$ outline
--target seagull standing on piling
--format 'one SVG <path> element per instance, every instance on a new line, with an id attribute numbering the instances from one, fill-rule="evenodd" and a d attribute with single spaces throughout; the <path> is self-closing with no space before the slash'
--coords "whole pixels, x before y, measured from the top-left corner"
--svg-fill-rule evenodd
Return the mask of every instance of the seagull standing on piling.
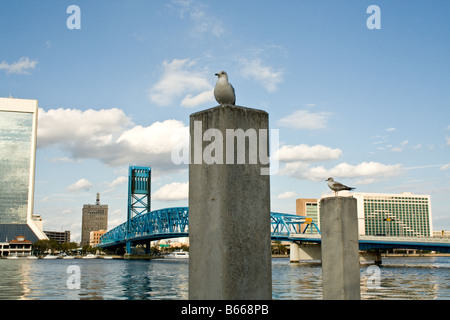
<path id="1" fill-rule="evenodd" d="M 348 190 L 350 191 L 355 189 L 356 188 L 346 186 L 338 182 L 334 181 L 334 179 L 330 177 L 326 180 L 329 188 L 334 191 L 336 197 L 338 192 L 339 191 Z"/>
<path id="2" fill-rule="evenodd" d="M 235 105 L 236 99 L 235 95 L 235 91 L 233 87 L 228 81 L 228 76 L 226 72 L 225 71 L 221 71 L 217 73 L 214 75 L 218 76 L 218 79 L 215 86 L 214 93 L 215 98 L 219 104 L 224 105 L 226 104 L 231 105 Z"/>

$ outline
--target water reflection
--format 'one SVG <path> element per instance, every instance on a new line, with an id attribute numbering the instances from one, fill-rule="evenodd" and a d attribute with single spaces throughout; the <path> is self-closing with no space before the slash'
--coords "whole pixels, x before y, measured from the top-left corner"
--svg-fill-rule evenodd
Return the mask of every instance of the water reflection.
<path id="1" fill-rule="evenodd" d="M 0 264 L 0 299 L 79 300 L 89 299 L 120 300 L 133 300 L 166 299 L 173 300 L 188 299 L 188 261 L 160 260 L 78 260 L 9 260 L 1 259 Z M 373 272 L 369 272 L 368 266 L 361 266 L 361 299 L 450 299 L 450 257 L 445 258 L 422 258 L 384 259 L 379 271 L 379 281 L 377 287 L 373 287 Z M 272 259 L 273 299 L 284 300 L 322 299 L 322 272 L 320 263 L 289 263 L 289 259 Z M 78 265 L 80 272 L 80 289 L 68 289 L 67 282 L 69 275 L 67 268 L 71 265 Z"/>

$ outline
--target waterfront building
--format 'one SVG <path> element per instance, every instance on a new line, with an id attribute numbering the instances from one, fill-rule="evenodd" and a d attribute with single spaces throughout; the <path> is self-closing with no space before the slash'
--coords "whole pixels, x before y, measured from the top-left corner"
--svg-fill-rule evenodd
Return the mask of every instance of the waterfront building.
<path id="1" fill-rule="evenodd" d="M 24 236 L 19 236 L 14 239 L 15 240 L 9 241 L 9 256 L 19 256 L 17 257 L 23 256 L 21 257 L 27 256 L 31 256 L 32 252 L 32 241 L 27 240 Z"/>
<path id="2" fill-rule="evenodd" d="M 304 216 L 308 218 L 313 220 L 319 227 L 320 223 L 320 219 L 319 210 L 318 199 L 308 199 L 298 198 L 300 199 L 296 199 L 296 214 L 302 216 Z M 312 229 L 307 231 L 310 233 L 316 234 L 319 232 L 314 228 L 310 228 Z M 302 224 L 302 231 L 306 228 L 306 224 L 303 226 Z"/>
<path id="3" fill-rule="evenodd" d="M 94 205 L 88 204 L 84 204 L 82 211 L 82 227 L 81 246 L 89 245 L 90 241 L 90 232 L 93 231 L 103 230 L 107 230 L 108 222 L 108 205 L 100 205 L 100 196 L 98 192 L 96 202 Z"/>
<path id="4" fill-rule="evenodd" d="M 33 218 L 33 210 L 35 174 L 36 140 L 38 104 L 36 100 L 8 98 L 0 98 L 0 239 L 1 247 L 9 246 L 9 242 L 20 236 L 29 241 L 34 242 L 40 239 L 48 239 L 35 222 Z"/>
<path id="5" fill-rule="evenodd" d="M 377 193 L 365 193 L 341 191 L 338 196 L 353 196 L 357 201 L 358 226 L 360 235 L 387 236 L 424 237 L 433 237 L 432 220 L 431 199 L 430 195 L 419 195 L 408 192 L 404 192 L 399 194 Z M 320 200 L 314 199 L 296 199 L 297 214 L 313 218 L 320 230 Z M 327 194 L 321 197 L 332 197 L 335 195 Z"/>
<path id="6" fill-rule="evenodd" d="M 101 236 L 107 232 L 106 230 L 99 230 L 95 231 L 91 231 L 90 234 L 90 239 L 89 244 L 90 246 L 94 246 L 100 243 L 100 240 Z"/>
<path id="7" fill-rule="evenodd" d="M 54 240 L 61 244 L 62 243 L 69 243 L 70 241 L 70 231 L 44 231 L 44 232 L 49 239 Z"/>
<path id="8" fill-rule="evenodd" d="M 368 193 L 354 193 L 353 196 L 358 200 L 358 219 L 365 222 L 360 224 L 360 234 L 369 235 L 399 236 L 416 237 L 429 237 L 433 236 L 432 222 L 431 199 L 430 195 L 416 195 L 409 192 L 404 192 L 400 194 Z"/>
<path id="9" fill-rule="evenodd" d="M 399 194 L 381 193 L 365 193 L 340 191 L 340 196 L 352 196 L 357 199 L 357 205 L 359 232 L 360 235 L 413 237 L 433 237 L 432 220 L 431 199 L 430 195 L 419 195 L 408 192 L 404 192 Z M 333 195 L 326 195 L 322 197 L 329 197 Z"/>

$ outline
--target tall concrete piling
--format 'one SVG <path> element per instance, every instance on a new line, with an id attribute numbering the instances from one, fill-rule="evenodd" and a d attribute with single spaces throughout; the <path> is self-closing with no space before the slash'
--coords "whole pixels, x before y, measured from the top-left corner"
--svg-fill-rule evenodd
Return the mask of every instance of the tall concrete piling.
<path id="1" fill-rule="evenodd" d="M 357 207 L 357 203 L 356 199 L 348 197 L 332 197 L 321 199 L 320 205 L 322 265 L 323 298 L 327 300 L 360 300 L 360 278 L 359 255 L 358 232 Z"/>
<path id="2" fill-rule="evenodd" d="M 228 105 L 223 105 L 192 114 L 190 118 L 191 159 L 189 169 L 189 230 L 190 250 L 189 273 L 189 299 L 243 300 L 272 299 L 270 216 L 270 175 L 261 174 L 261 169 L 267 167 L 266 160 L 262 161 L 258 151 L 255 163 L 254 148 L 268 150 L 268 114 L 264 111 Z M 245 155 L 245 163 L 241 162 Z"/>

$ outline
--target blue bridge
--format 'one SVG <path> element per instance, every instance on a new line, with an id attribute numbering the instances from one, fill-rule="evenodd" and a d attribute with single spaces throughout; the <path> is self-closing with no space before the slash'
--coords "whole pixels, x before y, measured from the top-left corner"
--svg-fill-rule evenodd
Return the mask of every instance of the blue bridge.
<path id="1" fill-rule="evenodd" d="M 150 191 L 151 171 L 150 167 L 129 167 L 128 206 L 127 221 L 109 231 L 102 236 L 98 247 L 110 249 L 125 247 L 127 253 L 131 253 L 131 247 L 144 243 L 148 249 L 151 241 L 189 236 L 189 207 L 168 208 L 150 211 Z M 314 221 L 308 217 L 283 213 L 271 212 L 271 240 L 287 241 L 299 243 L 321 243 L 320 230 Z M 359 236 L 359 250 L 384 249 L 413 249 L 434 251 L 450 253 L 450 239 L 426 237 L 420 238 L 414 237 Z"/>

